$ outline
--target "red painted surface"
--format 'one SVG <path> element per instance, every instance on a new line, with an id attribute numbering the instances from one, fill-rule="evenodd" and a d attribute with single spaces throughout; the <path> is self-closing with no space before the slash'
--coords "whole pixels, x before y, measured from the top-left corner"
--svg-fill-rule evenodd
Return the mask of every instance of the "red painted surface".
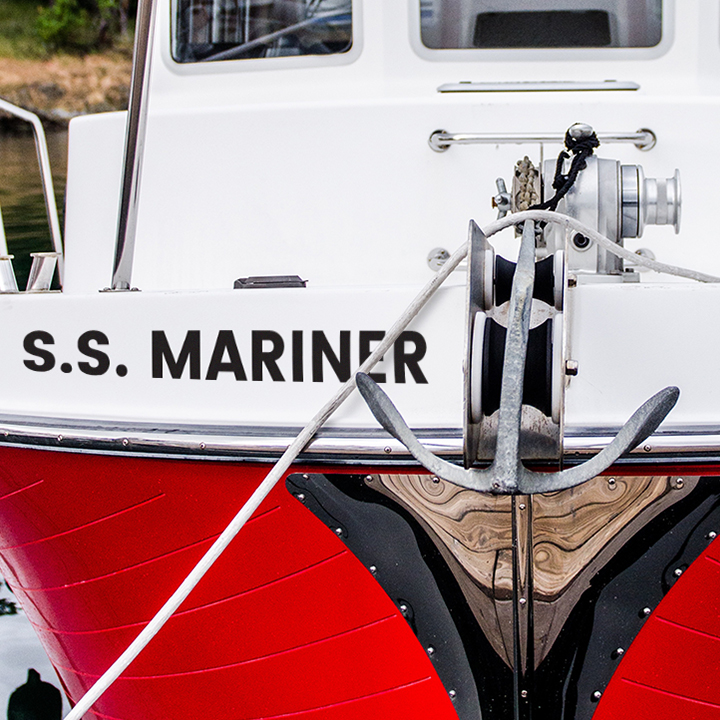
<path id="1" fill-rule="evenodd" d="M 155 720 L 230 719 L 365 720 L 369 717 L 440 720 L 458 718 L 427 655 L 396 608 L 371 575 L 334 534 L 279 484 L 167 625 L 86 717 Z M 268 468 L 228 463 L 102 456 L 0 447 L 0 566 L 39 635 L 71 698 L 77 700 L 122 652 L 175 589 L 265 476 Z"/>
<path id="2" fill-rule="evenodd" d="M 625 655 L 601 699 L 592 720 L 616 720 L 621 717 L 637 720 L 720 720 L 720 538 L 685 571 L 649 618 Z"/>

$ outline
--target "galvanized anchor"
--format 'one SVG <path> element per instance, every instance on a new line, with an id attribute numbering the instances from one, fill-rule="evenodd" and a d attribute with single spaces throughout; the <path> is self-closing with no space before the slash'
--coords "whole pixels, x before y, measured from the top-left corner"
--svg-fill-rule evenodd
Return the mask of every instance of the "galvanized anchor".
<path id="1" fill-rule="evenodd" d="M 535 271 L 535 233 L 533 220 L 525 220 L 516 271 L 512 287 L 502 379 L 495 458 L 488 468 L 463 468 L 439 458 L 420 443 L 385 392 L 365 373 L 356 373 L 356 385 L 371 411 L 383 428 L 403 444 L 418 462 L 435 475 L 458 486 L 478 491 L 499 494 L 533 494 L 550 492 L 575 487 L 602 473 L 624 454 L 631 451 L 653 433 L 678 401 L 679 388 L 670 386 L 658 392 L 637 409 L 608 446 L 591 459 L 579 465 L 557 472 L 536 472 L 525 467 L 520 455 L 523 382 L 526 361 Z"/>

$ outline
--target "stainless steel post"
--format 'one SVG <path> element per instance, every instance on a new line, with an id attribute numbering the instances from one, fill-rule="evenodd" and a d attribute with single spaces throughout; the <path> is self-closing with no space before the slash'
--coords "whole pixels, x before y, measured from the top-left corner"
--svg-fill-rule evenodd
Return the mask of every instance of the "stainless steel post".
<path id="1" fill-rule="evenodd" d="M 18 288 L 14 272 L 12 261 L 14 259 L 14 255 L 0 255 L 0 293 L 13 293 L 18 292 Z"/>
<path id="2" fill-rule="evenodd" d="M 31 292 L 37 292 L 50 290 L 57 262 L 59 257 L 58 253 L 52 252 L 39 252 L 37 253 L 31 253 L 32 261 L 32 265 L 27 282 L 26 291 Z"/>
<path id="3" fill-rule="evenodd" d="M 155 13 L 154 0 L 139 0 L 134 47 L 134 57 L 125 145 L 124 170 L 121 193 L 113 274 L 111 286 L 113 290 L 130 290 L 131 286 L 140 184 L 147 115 L 147 97 L 151 62 L 153 29 Z"/>

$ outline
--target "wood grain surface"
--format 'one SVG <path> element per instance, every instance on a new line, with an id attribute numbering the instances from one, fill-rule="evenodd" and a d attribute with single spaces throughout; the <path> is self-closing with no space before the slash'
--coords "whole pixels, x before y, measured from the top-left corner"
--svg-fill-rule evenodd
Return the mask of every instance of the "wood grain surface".
<path id="1" fill-rule="evenodd" d="M 521 587 L 531 583 L 533 591 L 535 665 L 539 664 L 549 651 L 573 608 L 593 577 L 629 538 L 665 509 L 685 496 L 696 485 L 697 479 L 685 478 L 683 483 L 666 476 L 632 477 L 608 477 L 600 476 L 576 488 L 550 494 L 516 498 L 517 508 L 532 517 L 532 578 L 520 578 Z M 461 488 L 429 475 L 377 475 L 366 481 L 368 485 L 400 503 L 422 524 L 448 563 L 474 615 L 493 647 L 508 665 L 512 665 L 513 628 L 512 623 L 513 562 L 512 533 L 512 497 L 483 494 Z"/>

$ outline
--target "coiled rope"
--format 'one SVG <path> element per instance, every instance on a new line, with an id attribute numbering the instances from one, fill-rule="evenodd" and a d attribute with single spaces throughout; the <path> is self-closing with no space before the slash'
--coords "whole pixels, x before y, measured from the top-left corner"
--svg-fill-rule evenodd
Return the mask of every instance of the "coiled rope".
<path id="1" fill-rule="evenodd" d="M 593 155 L 595 148 L 599 147 L 600 143 L 595 132 L 579 137 L 573 137 L 569 129 L 565 136 L 565 146 L 574 155 L 567 175 L 562 173 L 564 162 L 571 157 L 567 151 L 561 151 L 556 161 L 555 174 L 552 185 L 556 192 L 554 196 L 543 202 L 532 206 L 528 209 L 550 210 L 555 211 L 561 199 L 567 194 L 574 184 L 579 173 L 587 167 L 586 159 Z"/>
<path id="2" fill-rule="evenodd" d="M 374 351 L 312 419 L 289 446 L 245 504 L 173 594 L 122 654 L 94 684 L 67 715 L 64 720 L 80 720 L 84 715 L 149 643 L 184 601 L 246 523 L 322 426 L 350 395 L 355 387 L 355 376 L 357 372 L 369 373 L 449 276 L 466 257 L 469 246 L 464 242 L 419 293 L 393 325 Z M 482 230 L 487 238 L 506 228 L 530 220 L 537 222 L 554 222 L 576 231 L 596 242 L 610 252 L 661 273 L 667 273 L 706 283 L 720 282 L 720 278 L 658 262 L 638 255 L 616 244 L 573 218 L 552 211 L 536 209 L 510 214 L 491 223 Z"/>

